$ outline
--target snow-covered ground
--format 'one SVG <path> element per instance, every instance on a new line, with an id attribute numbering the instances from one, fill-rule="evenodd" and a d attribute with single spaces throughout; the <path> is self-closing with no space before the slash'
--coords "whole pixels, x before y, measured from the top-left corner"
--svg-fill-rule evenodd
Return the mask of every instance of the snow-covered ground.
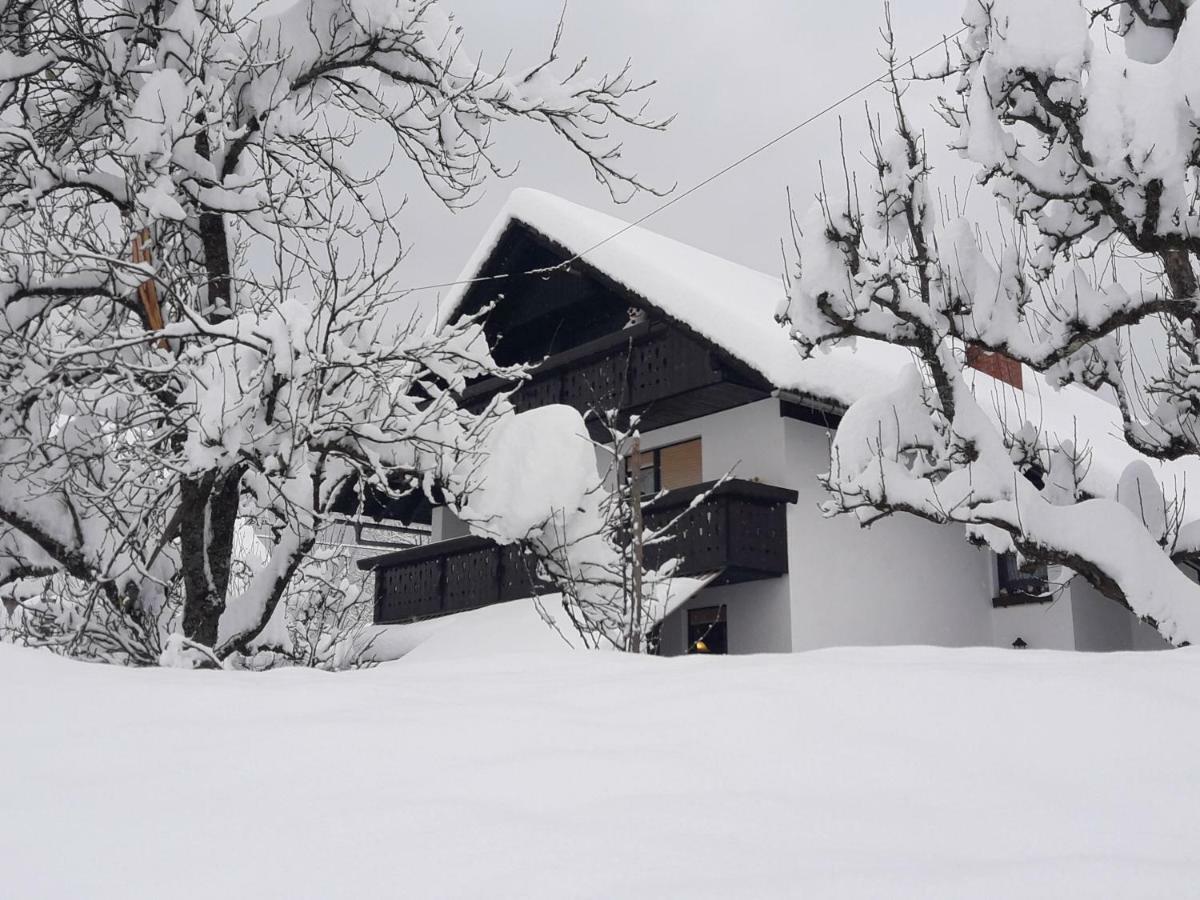
<path id="1" fill-rule="evenodd" d="M 1153 654 L 1092 655 L 988 650 L 850 649 L 784 656 L 640 659 L 523 643 L 518 653 L 477 652 L 487 641 L 478 619 L 455 639 L 454 628 L 426 629 L 419 651 L 375 669 L 338 675 L 292 670 L 265 674 L 127 670 L 72 663 L 38 652 L 0 647 L 4 702 L 0 736 L 0 895 L 13 898 L 268 897 L 556 898 L 721 897 L 1196 897 L 1200 863 L 1200 648 Z"/>

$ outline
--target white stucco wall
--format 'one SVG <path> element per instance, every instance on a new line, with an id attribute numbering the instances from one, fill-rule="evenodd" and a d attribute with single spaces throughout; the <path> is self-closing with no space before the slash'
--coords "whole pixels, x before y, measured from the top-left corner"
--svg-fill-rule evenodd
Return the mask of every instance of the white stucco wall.
<path id="1" fill-rule="evenodd" d="M 771 652 L 787 652 L 791 650 L 790 618 L 790 596 L 788 577 L 706 588 L 663 621 L 661 633 L 660 655 L 675 656 L 686 652 L 687 609 L 725 604 L 729 653 L 736 654 Z"/>
<path id="2" fill-rule="evenodd" d="M 1000 647 L 1009 647 L 1018 636 L 1031 648 L 1099 652 L 1169 649 L 1169 645 L 1153 628 L 1137 620 L 1129 610 L 1099 593 L 1081 578 L 1075 577 L 1051 603 L 1029 604 L 997 609 L 993 613 L 994 643 Z M 1051 581 L 1058 580 L 1063 576 L 1051 572 Z"/>
<path id="3" fill-rule="evenodd" d="M 1073 610 L 1069 594 L 1064 593 L 1051 602 L 1027 604 L 998 608 L 992 612 L 994 646 L 1008 649 L 1020 637 L 1030 649 L 1076 650 Z"/>
<path id="4" fill-rule="evenodd" d="M 647 450 L 697 437 L 701 438 L 702 469 L 704 481 L 716 480 L 730 471 L 735 477 L 749 480 L 759 479 L 764 482 L 781 486 L 790 486 L 783 445 L 783 419 L 779 416 L 777 400 L 767 399 L 700 418 L 645 432 L 642 437 L 642 447 Z"/>
<path id="5" fill-rule="evenodd" d="M 1100 594 L 1080 577 L 1071 581 L 1070 596 L 1075 634 L 1075 649 L 1082 651 L 1115 651 L 1132 649 L 1132 626 L 1135 620 L 1127 609 Z"/>
<path id="6" fill-rule="evenodd" d="M 1072 581 L 1070 588 L 1076 639 L 1076 649 L 1083 651 L 1150 650 L 1170 649 L 1170 644 L 1152 627 L 1140 621 L 1125 607 L 1101 594 L 1080 577 Z"/>
<path id="7" fill-rule="evenodd" d="M 1132 636 L 1131 649 L 1138 651 L 1163 650 L 1172 649 L 1171 645 L 1159 633 L 1156 629 L 1136 619 L 1132 624 Z"/>
<path id="8" fill-rule="evenodd" d="M 991 555 L 968 545 L 960 528 L 937 526 L 908 517 L 897 517 L 863 531 L 852 519 L 825 520 L 817 506 L 826 496 L 816 477 L 828 468 L 828 435 L 823 427 L 781 417 L 776 400 L 766 400 L 644 434 L 643 446 L 652 448 L 699 436 L 702 440 L 702 467 L 705 480 L 716 479 L 731 469 L 736 476 L 796 489 L 801 497 L 788 511 L 789 577 L 702 592 L 692 605 L 711 605 L 718 590 L 768 597 L 782 591 L 790 594 L 787 605 L 760 601 L 756 611 L 746 611 L 739 627 L 732 605 L 729 612 L 730 650 L 807 649 L 836 645 L 928 643 L 954 646 L 991 644 Z M 684 615 L 664 627 L 681 631 L 686 628 Z M 788 642 L 778 638 L 784 628 L 791 632 Z M 758 645 L 742 643 L 752 634 Z"/>
<path id="9" fill-rule="evenodd" d="M 797 650 L 835 645 L 932 644 L 951 646 L 985 645 L 991 643 L 991 554 L 967 544 L 961 527 L 936 525 L 908 516 L 896 516 L 864 530 L 851 518 L 824 519 L 818 507 L 828 496 L 816 479 L 829 465 L 829 434 L 823 427 L 790 419 L 782 419 L 789 486 L 800 492 L 799 502 L 789 512 L 789 565 L 793 587 L 792 610 L 793 647 Z"/>
<path id="10" fill-rule="evenodd" d="M 431 521 L 431 541 L 442 541 L 465 536 L 470 533 L 468 526 L 463 522 L 448 508 L 444 506 L 433 507 Z"/>

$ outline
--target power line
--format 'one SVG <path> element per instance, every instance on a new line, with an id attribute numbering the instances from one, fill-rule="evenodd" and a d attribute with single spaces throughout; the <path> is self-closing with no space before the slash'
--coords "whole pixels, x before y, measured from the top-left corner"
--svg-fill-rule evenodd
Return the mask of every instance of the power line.
<path id="1" fill-rule="evenodd" d="M 643 223 L 763 153 L 824 116 L 893 76 L 898 67 L 893 66 L 876 78 L 863 84 L 795 125 L 673 197 L 584 250 L 557 264 L 518 272 L 509 272 L 407 288 L 401 293 L 407 293 L 503 280 L 528 276 L 542 276 L 563 270 L 604 245 Z M 944 36 L 918 53 L 907 58 L 902 65 L 908 66 L 942 46 L 965 31 L 968 27 L 964 26 L 954 32 Z"/>

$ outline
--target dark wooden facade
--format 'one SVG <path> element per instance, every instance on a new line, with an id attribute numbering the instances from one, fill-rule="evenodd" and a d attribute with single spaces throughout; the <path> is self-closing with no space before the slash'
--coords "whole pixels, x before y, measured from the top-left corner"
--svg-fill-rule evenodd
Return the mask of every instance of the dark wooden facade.
<path id="1" fill-rule="evenodd" d="M 671 541 L 646 547 L 646 564 L 653 569 L 672 557 L 681 559 L 676 575 L 689 576 L 720 571 L 714 584 L 739 582 L 779 576 L 787 572 L 786 506 L 797 501 L 796 492 L 751 481 L 731 480 L 719 485 L 701 485 L 668 493 L 647 506 L 644 517 L 649 528 L 663 527 L 678 517 Z M 472 536 L 434 543 L 361 561 L 359 566 L 376 572 L 375 621 L 381 624 L 399 623 L 473 609 L 534 594 L 533 562 L 516 546 L 501 547 L 486 539 Z M 704 501 L 689 510 L 694 498 L 710 491 Z"/>
<path id="2" fill-rule="evenodd" d="M 714 413 L 770 396 L 770 388 L 678 328 L 662 321 L 635 325 L 552 356 L 536 368 L 511 398 L 518 412 L 550 404 L 568 404 L 586 415 L 595 411 L 616 409 L 627 415 L 635 413 L 641 417 L 640 428 L 648 430 Z M 468 387 L 463 399 L 469 408 L 482 408 L 497 392 L 514 386 L 498 379 L 490 379 Z"/>
<path id="3" fill-rule="evenodd" d="M 640 415 L 643 431 L 717 412 L 770 396 L 774 387 L 759 374 L 594 268 L 579 260 L 567 269 L 505 282 L 499 287 L 487 282 L 473 287 L 464 298 L 459 311 L 471 314 L 491 306 L 484 323 L 497 363 L 537 365 L 530 378 L 512 398 L 519 411 L 553 403 L 569 404 L 583 413 L 615 409 Z M 548 238 L 517 224 L 502 238 L 482 273 L 487 275 L 552 267 L 570 255 Z M 496 392 L 513 386 L 494 379 L 472 385 L 464 398 L 469 406 L 482 407 Z"/>

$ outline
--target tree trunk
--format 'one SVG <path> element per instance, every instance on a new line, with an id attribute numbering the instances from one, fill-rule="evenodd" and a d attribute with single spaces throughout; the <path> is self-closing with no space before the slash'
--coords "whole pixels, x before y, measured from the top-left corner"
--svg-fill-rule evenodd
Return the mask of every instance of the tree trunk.
<path id="1" fill-rule="evenodd" d="M 635 653 L 641 652 L 643 605 L 643 573 L 644 559 L 643 536 L 644 525 L 642 511 L 641 480 L 641 443 L 640 436 L 634 436 L 630 458 L 630 496 L 632 531 L 632 568 L 631 625 L 628 645 L 628 649 Z"/>
<path id="2" fill-rule="evenodd" d="M 219 621 L 226 604 L 242 473 L 240 467 L 228 470 L 213 470 L 181 479 L 180 543 L 184 585 L 183 634 L 189 639 L 209 647 L 217 646 Z M 217 323 L 229 318 L 232 305 L 232 275 L 224 217 L 220 213 L 202 212 L 200 216 L 200 234 L 207 279 L 207 308 L 201 312 L 208 321 Z M 211 155 L 209 138 L 203 126 L 196 137 L 196 151 L 201 158 L 208 159 Z M 206 123 L 202 114 L 197 121 L 202 126 Z"/>
<path id="3" fill-rule="evenodd" d="M 229 581 L 234 534 L 238 512 L 241 472 L 234 470 L 226 472 L 209 472 L 198 478 L 184 478 L 181 482 L 181 556 L 185 593 L 183 616 L 183 634 L 189 639 L 210 647 L 217 644 L 219 619 L 224 610 Z"/>
<path id="4" fill-rule="evenodd" d="M 1178 300 L 1196 299 L 1197 283 L 1189 253 L 1184 250 L 1174 249 L 1163 251 L 1160 255 L 1173 297 Z"/>
<path id="5" fill-rule="evenodd" d="M 217 323 L 228 319 L 232 312 L 232 271 L 225 220 L 222 212 L 202 211 L 199 217 L 199 230 L 208 280 L 207 291 L 208 306 L 204 313 L 209 321 Z M 206 160 L 211 158 L 210 140 L 206 130 L 202 127 L 196 137 L 195 148 L 197 155 Z M 205 119 L 202 113 L 198 118 L 198 123 L 203 127 Z"/>

